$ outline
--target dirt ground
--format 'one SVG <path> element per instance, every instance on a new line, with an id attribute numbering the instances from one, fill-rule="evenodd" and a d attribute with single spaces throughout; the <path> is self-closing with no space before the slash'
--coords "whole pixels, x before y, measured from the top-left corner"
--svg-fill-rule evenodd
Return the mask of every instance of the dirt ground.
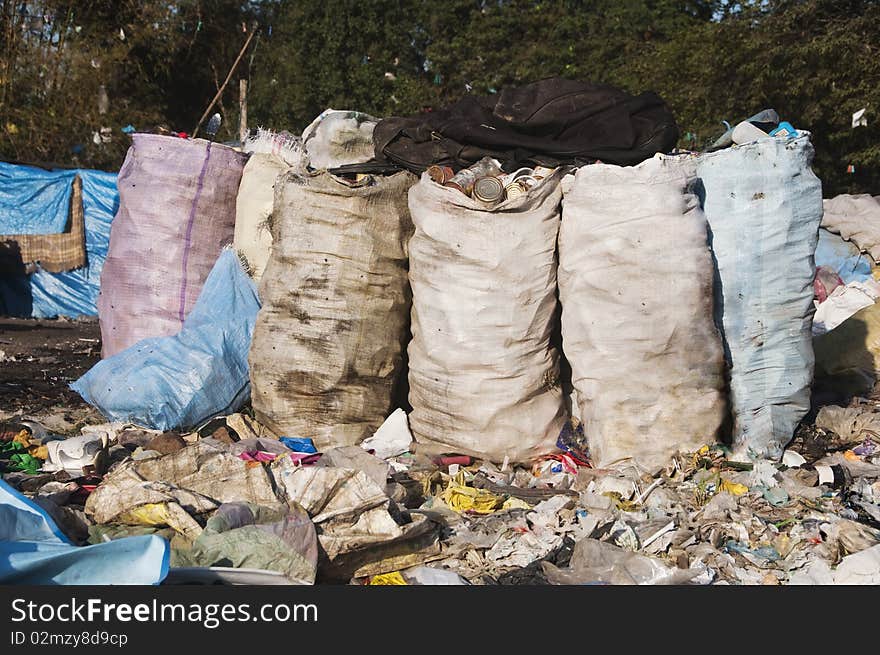
<path id="1" fill-rule="evenodd" d="M 0 418 L 19 415 L 36 417 L 55 416 L 58 429 L 66 430 L 64 424 L 78 424 L 94 411 L 67 385 L 78 378 L 100 359 L 100 331 L 97 319 L 59 320 L 45 320 L 0 318 Z"/>

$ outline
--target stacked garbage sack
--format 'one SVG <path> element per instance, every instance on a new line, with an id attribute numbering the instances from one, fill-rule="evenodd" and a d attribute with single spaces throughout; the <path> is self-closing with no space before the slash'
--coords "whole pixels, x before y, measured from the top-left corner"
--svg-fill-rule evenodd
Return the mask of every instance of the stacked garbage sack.
<path id="1" fill-rule="evenodd" d="M 841 316 L 856 292 L 873 293 L 872 275 L 844 239 L 873 247 L 850 218 L 857 211 L 840 199 L 822 204 L 821 184 L 811 170 L 811 136 L 766 111 L 738 124 L 704 153 L 673 152 L 679 131 L 662 98 L 567 80 L 546 80 L 479 101 L 470 97 L 438 112 L 380 119 L 354 111 L 325 111 L 299 137 L 262 130 L 237 150 L 208 141 L 137 135 L 119 178 L 122 205 L 114 226 L 100 305 L 105 359 L 72 386 L 110 421 L 67 440 L 24 421 L 6 423 L 9 449 L 45 460 L 5 475 L 18 510 L 39 516 L 45 531 L 66 536 L 58 551 L 25 558 L 32 536 L 0 539 L 15 554 L 8 578 L 68 580 L 58 563 L 65 549 L 123 543 L 142 556 L 139 581 L 309 584 L 326 581 L 366 584 L 764 584 L 880 581 L 880 406 L 869 399 L 810 413 L 814 370 L 874 379 L 874 360 L 831 372 L 814 340 L 834 336 L 858 319 Z"/>

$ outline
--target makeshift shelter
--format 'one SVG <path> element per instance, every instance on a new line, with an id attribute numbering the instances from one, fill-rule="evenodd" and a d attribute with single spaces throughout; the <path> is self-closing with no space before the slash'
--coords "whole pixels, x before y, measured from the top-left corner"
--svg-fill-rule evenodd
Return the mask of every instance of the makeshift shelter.
<path id="1" fill-rule="evenodd" d="M 101 274 L 109 242 L 110 225 L 118 207 L 115 173 L 84 169 L 49 169 L 0 161 L 0 315 L 37 318 L 95 316 Z"/>

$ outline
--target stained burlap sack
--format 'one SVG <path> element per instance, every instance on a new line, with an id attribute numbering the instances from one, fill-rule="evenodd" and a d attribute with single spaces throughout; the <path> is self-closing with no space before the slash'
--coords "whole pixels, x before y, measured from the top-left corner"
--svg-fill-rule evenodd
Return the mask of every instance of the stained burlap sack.
<path id="1" fill-rule="evenodd" d="M 526 461 L 553 451 L 566 416 L 560 383 L 559 355 L 550 342 L 558 310 L 556 295 L 556 242 L 558 234 L 561 172 L 554 173 L 526 195 L 507 200 L 490 211 L 457 190 L 437 185 L 426 174 L 410 192 L 409 203 L 416 231 L 410 243 L 410 281 L 413 289 L 412 340 L 409 346 L 410 425 L 419 450 L 464 453 L 496 461 Z"/>
<path id="2" fill-rule="evenodd" d="M 257 320 L 249 358 L 253 406 L 258 420 L 280 435 L 313 438 L 320 448 L 355 444 L 374 432 L 393 409 L 392 393 L 401 371 L 402 356 L 408 336 L 406 328 L 410 304 L 406 247 L 412 228 L 405 194 L 416 179 L 411 173 L 401 173 L 386 177 L 371 177 L 349 184 L 325 172 L 312 174 L 288 171 L 277 182 L 273 221 L 273 250 L 259 288 L 263 305 Z"/>

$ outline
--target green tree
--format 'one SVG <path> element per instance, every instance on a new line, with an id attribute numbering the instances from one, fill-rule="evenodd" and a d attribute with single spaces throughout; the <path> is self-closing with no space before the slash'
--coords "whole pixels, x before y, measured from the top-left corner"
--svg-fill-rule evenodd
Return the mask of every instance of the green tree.
<path id="1" fill-rule="evenodd" d="M 411 0 L 97 0 L 0 0 L 0 156 L 116 169 L 121 163 L 128 141 L 118 130 L 130 122 L 140 129 L 191 130 L 220 85 L 248 34 L 242 30 L 256 18 L 259 32 L 217 106 L 224 119 L 219 139 L 237 138 L 238 78 L 249 79 L 249 124 L 299 131 L 326 107 L 362 110 L 377 116 L 404 115 L 449 104 L 467 93 L 491 94 L 506 86 L 558 75 L 613 84 L 632 92 L 655 90 L 669 102 L 684 133 L 694 136 L 680 145 L 704 147 L 724 130 L 723 121 L 734 123 L 767 106 L 797 127 L 812 131 L 817 153 L 815 167 L 829 195 L 845 191 L 878 193 L 880 181 L 880 0 L 447 0 L 441 4 Z M 868 127 L 851 128 L 851 114 L 867 107 Z M 92 135 L 103 127 L 111 128 L 112 142 L 94 144 Z M 98 111 L 102 85 L 110 103 L 106 114 Z"/>
<path id="2" fill-rule="evenodd" d="M 152 129 L 159 124 L 178 130 L 190 131 L 216 89 L 216 77 L 224 76 L 241 43 L 240 24 L 249 14 L 238 0 L 197 0 L 178 2 L 130 0 L 55 1 L 29 2 L 2 0 L 2 55 L 0 59 L 0 154 L 23 161 L 45 161 L 112 169 L 118 168 L 130 141 L 120 130 L 129 123 L 140 129 Z M 234 120 L 226 121 L 227 139 L 237 135 Z"/>

